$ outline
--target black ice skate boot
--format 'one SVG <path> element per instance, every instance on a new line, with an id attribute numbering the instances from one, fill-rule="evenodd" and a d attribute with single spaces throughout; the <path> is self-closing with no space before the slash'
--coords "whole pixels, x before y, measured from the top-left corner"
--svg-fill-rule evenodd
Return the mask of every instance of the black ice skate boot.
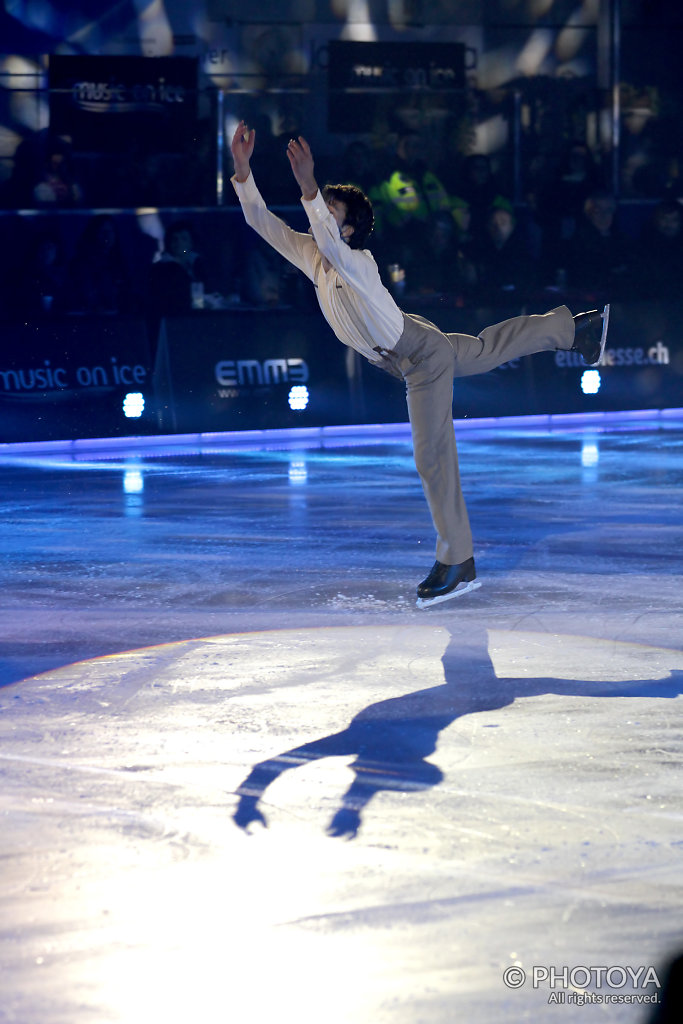
<path id="1" fill-rule="evenodd" d="M 575 330 L 575 340 L 571 350 L 579 353 L 586 364 L 594 366 L 599 364 L 603 356 L 608 330 L 610 305 L 606 304 L 602 313 L 596 310 L 581 313 L 574 316 Z"/>
<path id="2" fill-rule="evenodd" d="M 454 565 L 445 565 L 437 560 L 428 576 L 417 586 L 417 608 L 425 608 L 461 595 L 482 585 L 476 578 L 474 559 L 471 558 L 462 563 Z"/>

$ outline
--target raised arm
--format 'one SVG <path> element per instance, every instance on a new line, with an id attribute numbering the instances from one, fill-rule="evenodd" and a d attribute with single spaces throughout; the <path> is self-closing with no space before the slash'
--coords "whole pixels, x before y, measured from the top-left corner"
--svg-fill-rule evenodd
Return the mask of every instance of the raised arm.
<path id="1" fill-rule="evenodd" d="M 317 253 L 316 243 L 310 235 L 294 231 L 278 217 L 268 210 L 256 186 L 250 166 L 250 160 L 254 152 L 255 132 L 241 120 L 234 134 L 231 145 L 235 173 L 232 180 L 247 223 L 266 241 L 286 259 L 301 270 L 309 279 L 314 280 L 314 264 Z"/>
<path id="2" fill-rule="evenodd" d="M 314 162 L 310 146 L 304 138 L 300 136 L 288 142 L 287 153 L 293 173 L 301 189 L 303 203 L 311 226 L 311 230 L 326 268 L 332 266 L 349 285 L 366 297 L 376 293 L 378 273 L 374 259 L 367 254 L 351 248 L 347 242 L 354 229 L 351 225 L 343 224 L 330 212 L 330 208 L 320 192 L 314 174 Z"/>
<path id="3" fill-rule="evenodd" d="M 235 171 L 235 176 L 238 182 L 245 182 L 250 174 L 250 160 L 254 150 L 255 140 L 255 129 L 248 129 L 244 121 L 240 121 L 234 134 L 231 145 L 231 149 Z"/>
<path id="4" fill-rule="evenodd" d="M 288 144 L 287 153 L 294 176 L 300 186 L 303 198 L 308 201 L 313 200 L 318 192 L 318 186 L 314 176 L 314 161 L 310 147 L 304 138 L 300 136 L 299 139 L 291 139 Z"/>

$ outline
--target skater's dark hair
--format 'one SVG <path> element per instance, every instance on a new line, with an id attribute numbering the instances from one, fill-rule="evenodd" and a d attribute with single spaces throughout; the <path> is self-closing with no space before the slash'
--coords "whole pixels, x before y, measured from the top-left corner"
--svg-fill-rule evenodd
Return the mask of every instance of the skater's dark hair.
<path id="1" fill-rule="evenodd" d="M 344 223 L 353 227 L 353 232 L 348 239 L 349 246 L 354 249 L 359 249 L 363 248 L 373 229 L 374 223 L 374 215 L 371 202 L 362 190 L 354 185 L 346 184 L 328 185 L 322 189 L 323 200 L 335 199 L 345 204 L 346 208 L 346 217 Z"/>

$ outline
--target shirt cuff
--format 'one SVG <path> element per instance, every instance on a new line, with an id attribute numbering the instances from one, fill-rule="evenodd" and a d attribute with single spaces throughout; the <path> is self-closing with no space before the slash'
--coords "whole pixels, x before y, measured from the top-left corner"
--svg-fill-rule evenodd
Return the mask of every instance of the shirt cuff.
<path id="1" fill-rule="evenodd" d="M 257 200 L 260 196 L 254 181 L 253 173 L 250 172 L 249 176 L 245 181 L 241 182 L 237 180 L 236 175 L 232 176 L 231 181 L 239 198 L 248 202 Z"/>
<path id="2" fill-rule="evenodd" d="M 323 221 L 330 215 L 330 213 L 319 189 L 313 200 L 307 200 L 302 197 L 301 201 L 311 224 Z"/>

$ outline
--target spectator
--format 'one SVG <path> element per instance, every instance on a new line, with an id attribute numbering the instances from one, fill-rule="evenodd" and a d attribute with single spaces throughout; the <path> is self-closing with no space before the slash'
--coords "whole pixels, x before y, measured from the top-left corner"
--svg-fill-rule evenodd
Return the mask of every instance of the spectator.
<path id="1" fill-rule="evenodd" d="M 502 302 L 525 303 L 532 296 L 537 276 L 536 265 L 518 228 L 512 205 L 502 197 L 498 197 L 491 206 L 486 223 L 484 236 L 479 240 L 475 240 L 473 251 L 479 295 L 482 301 L 498 303 Z"/>
<path id="2" fill-rule="evenodd" d="M 31 243 L 26 259 L 19 267 L 11 291 L 11 304 L 15 311 L 23 316 L 30 317 L 61 311 L 63 307 L 67 270 L 64 261 L 62 246 L 56 234 L 48 232 L 39 234 Z"/>
<path id="3" fill-rule="evenodd" d="M 37 167 L 39 163 L 37 155 L 37 142 L 35 137 L 29 136 L 19 143 L 14 151 L 11 175 L 0 187 L 0 206 L 5 209 L 13 209 L 28 208 L 34 205 L 33 190 L 33 185 L 37 178 Z"/>
<path id="4" fill-rule="evenodd" d="M 602 174 L 589 148 L 584 142 L 577 140 L 569 146 L 558 165 L 538 189 L 538 215 L 542 230 L 545 255 L 554 263 L 559 247 L 572 236 L 582 215 L 585 202 L 590 195 L 602 186 Z"/>
<path id="5" fill-rule="evenodd" d="M 376 230 L 392 229 L 400 231 L 414 224 L 425 225 L 437 212 L 450 210 L 450 198 L 444 186 L 430 168 L 424 156 L 425 146 L 419 134 L 412 131 L 404 131 L 398 138 L 395 154 L 387 175 L 372 191 L 371 196 L 375 208 Z"/>
<path id="6" fill-rule="evenodd" d="M 357 139 L 347 145 L 342 158 L 341 180 L 354 184 L 367 194 L 378 184 L 378 173 L 373 152 L 364 141 Z"/>
<path id="7" fill-rule="evenodd" d="M 593 192 L 587 199 L 575 233 L 565 248 L 564 262 L 569 286 L 582 292 L 596 302 L 624 299 L 629 297 L 633 281 L 633 267 L 634 253 L 632 244 L 628 238 L 619 228 L 616 217 L 617 205 L 613 196 L 607 191 L 598 190 Z"/>
<path id="8" fill-rule="evenodd" d="M 678 300 L 680 296 L 681 282 L 683 278 L 683 209 L 679 203 L 673 200 L 667 200 L 659 203 L 654 209 L 650 219 L 643 230 L 638 248 L 638 280 L 644 297 L 665 300 Z"/>
<path id="9" fill-rule="evenodd" d="M 428 165 L 424 157 L 425 145 L 417 132 L 404 131 L 399 137 L 390 170 L 381 182 L 370 190 L 369 196 L 374 206 L 377 258 L 383 278 L 388 281 L 388 266 L 397 264 L 403 269 L 414 266 L 428 256 L 430 226 L 439 212 L 451 212 L 451 200 L 443 185 Z"/>
<path id="10" fill-rule="evenodd" d="M 206 268 L 203 260 L 196 250 L 193 230 L 189 221 L 179 221 L 170 225 L 165 233 L 163 250 L 156 255 L 149 272 L 147 295 L 149 310 L 153 316 L 175 315 L 191 312 L 193 305 L 200 305 L 206 283 Z M 193 293 L 196 297 L 193 304 Z"/>
<path id="11" fill-rule="evenodd" d="M 33 199 L 39 207 L 66 207 L 79 205 L 83 200 L 83 192 L 74 175 L 71 156 L 71 147 L 67 139 L 52 136 L 48 141 L 45 158 L 39 178 L 33 188 Z"/>
<path id="12" fill-rule="evenodd" d="M 257 239 L 257 244 L 251 243 L 245 254 L 244 267 L 245 272 L 243 289 L 245 301 L 251 306 L 274 308 L 284 304 L 289 291 L 288 285 L 291 280 L 292 275 L 288 273 L 285 262 L 280 255 Z"/>
<path id="13" fill-rule="evenodd" d="M 502 192 L 494 174 L 490 159 L 486 154 L 469 154 L 463 162 L 457 185 L 453 190 L 457 195 L 468 203 L 470 209 L 471 221 L 470 229 L 474 238 L 483 237 L 491 206 L 494 201 Z"/>
<path id="14" fill-rule="evenodd" d="M 671 113 L 663 115 L 666 105 L 657 88 L 647 87 L 641 89 L 623 84 L 621 92 L 622 125 L 620 138 L 621 184 L 622 195 L 632 197 L 665 198 L 677 184 L 680 162 L 680 146 L 681 142 L 680 119 Z"/>
<path id="15" fill-rule="evenodd" d="M 415 264 L 406 268 L 407 280 L 411 293 L 426 295 L 434 294 L 451 295 L 462 299 L 471 293 L 476 281 L 476 271 L 470 256 L 470 248 L 466 240 L 465 232 L 460 230 L 454 217 L 449 212 L 440 212 L 435 217 L 426 237 L 426 246 L 424 256 Z M 460 223 L 464 225 L 466 221 L 466 206 L 460 207 Z"/>
<path id="16" fill-rule="evenodd" d="M 120 243 L 115 220 L 111 215 L 101 214 L 90 218 L 78 242 L 75 255 L 71 265 L 66 288 L 66 305 L 70 312 L 93 314 L 111 314 L 128 313 L 134 311 L 136 304 L 127 266 Z"/>

